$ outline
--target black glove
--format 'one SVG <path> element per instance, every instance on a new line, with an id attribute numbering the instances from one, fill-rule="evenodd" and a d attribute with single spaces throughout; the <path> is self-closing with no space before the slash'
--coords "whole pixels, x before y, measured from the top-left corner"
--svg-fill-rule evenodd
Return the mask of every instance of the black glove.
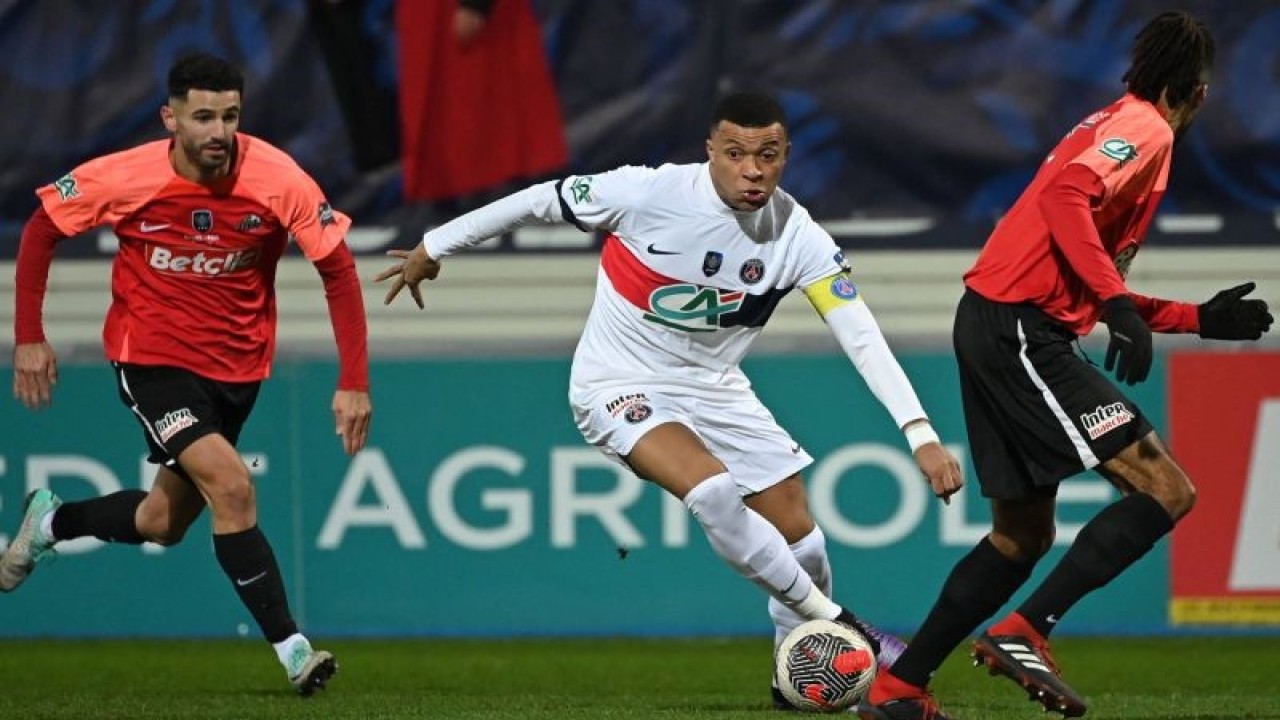
<path id="1" fill-rule="evenodd" d="M 1230 289 L 1220 291 L 1207 302 L 1198 306 L 1198 314 L 1200 327 L 1199 336 L 1206 339 L 1237 340 L 1257 340 L 1271 327 L 1273 320 L 1265 301 L 1257 299 L 1244 300 L 1244 296 L 1255 290 L 1255 282 L 1248 282 Z"/>
<path id="2" fill-rule="evenodd" d="M 1119 295 L 1104 302 L 1103 319 L 1109 327 L 1110 339 L 1105 358 L 1104 367 L 1109 372 L 1115 367 L 1116 380 L 1132 385 L 1147 379 L 1153 361 L 1152 337 L 1150 329 L 1138 312 L 1134 300 L 1126 295 Z"/>

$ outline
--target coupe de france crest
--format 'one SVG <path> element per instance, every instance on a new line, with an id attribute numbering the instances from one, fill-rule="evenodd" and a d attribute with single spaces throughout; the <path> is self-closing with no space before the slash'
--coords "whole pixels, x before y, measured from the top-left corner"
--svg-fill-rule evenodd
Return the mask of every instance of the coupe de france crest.
<path id="1" fill-rule="evenodd" d="M 718 273 L 723 263 L 723 253 L 715 251 L 710 251 L 706 253 L 702 266 L 702 271 L 706 277 L 710 277 Z"/>
<path id="2" fill-rule="evenodd" d="M 192 212 L 192 226 L 195 231 L 199 233 L 207 233 L 213 228 L 213 214 L 211 210 L 201 209 Z"/>

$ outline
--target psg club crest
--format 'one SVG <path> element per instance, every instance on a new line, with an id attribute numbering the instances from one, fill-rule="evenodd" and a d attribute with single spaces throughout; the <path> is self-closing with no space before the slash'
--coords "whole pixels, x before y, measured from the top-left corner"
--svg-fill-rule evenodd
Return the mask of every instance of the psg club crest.
<path id="1" fill-rule="evenodd" d="M 763 261 L 757 258 L 753 258 L 744 262 L 740 269 L 739 276 L 742 281 L 747 284 L 754 284 L 758 282 L 763 278 L 765 271 L 765 266 Z"/>
<path id="2" fill-rule="evenodd" d="M 710 251 L 706 253 L 702 266 L 702 271 L 706 277 L 711 277 L 718 273 L 722 265 L 723 259 L 723 254 L 716 251 Z"/>
<path id="3" fill-rule="evenodd" d="M 643 404 L 633 404 L 624 411 L 623 417 L 628 423 L 635 424 L 642 422 L 650 417 L 652 413 L 650 406 Z"/>
<path id="4" fill-rule="evenodd" d="M 207 233 L 213 228 L 213 214 L 211 210 L 201 209 L 192 212 L 192 227 L 198 233 Z"/>

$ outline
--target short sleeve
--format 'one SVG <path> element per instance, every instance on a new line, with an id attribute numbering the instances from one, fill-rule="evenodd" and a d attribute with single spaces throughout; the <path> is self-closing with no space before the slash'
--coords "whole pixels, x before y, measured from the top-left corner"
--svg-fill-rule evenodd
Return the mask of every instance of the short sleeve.
<path id="1" fill-rule="evenodd" d="M 850 269 L 841 250 L 827 231 L 806 215 L 797 240 L 797 286 L 803 289 L 819 281 L 839 273 L 848 273 Z"/>
<path id="2" fill-rule="evenodd" d="M 592 175 L 571 175 L 556 183 L 556 189 L 564 219 L 585 231 L 596 230 L 614 231 L 624 215 L 639 206 L 657 172 L 649 167 L 627 166 L 615 170 Z"/>
<path id="3" fill-rule="evenodd" d="M 307 258 L 314 261 L 324 258 L 339 244 L 343 241 L 351 225 L 350 217 L 332 208 L 315 181 L 294 165 L 294 174 L 287 184 L 281 200 L 283 204 L 278 213 L 284 225 Z"/>
<path id="4" fill-rule="evenodd" d="M 82 164 L 51 183 L 37 189 L 36 193 L 44 208 L 60 231 L 70 237 L 102 225 L 114 224 L 134 211 L 163 187 L 173 175 L 165 154 L 158 155 L 164 161 L 160 166 L 145 154 L 146 145 L 133 150 L 99 157 Z"/>
<path id="5" fill-rule="evenodd" d="M 1075 157 L 1065 162 L 1063 167 L 1073 164 L 1083 165 L 1094 171 L 1104 184 L 1104 202 L 1116 196 L 1121 188 L 1133 178 L 1146 173 L 1153 165 L 1158 168 L 1168 156 L 1172 145 L 1172 131 L 1164 121 L 1154 121 L 1151 115 L 1128 112 L 1119 114 L 1098 128 L 1093 142 L 1089 144 Z"/>

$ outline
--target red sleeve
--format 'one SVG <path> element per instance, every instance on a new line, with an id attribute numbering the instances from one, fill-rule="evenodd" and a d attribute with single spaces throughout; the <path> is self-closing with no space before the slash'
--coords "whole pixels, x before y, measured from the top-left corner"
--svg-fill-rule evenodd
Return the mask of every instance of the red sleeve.
<path id="1" fill-rule="evenodd" d="M 1083 165 L 1069 164 L 1042 191 L 1037 203 L 1054 242 L 1081 280 L 1103 301 L 1127 292 L 1124 281 L 1111 258 L 1104 249 L 1091 212 L 1092 205 L 1101 200 L 1105 189 L 1102 179 L 1091 169 Z"/>
<path id="2" fill-rule="evenodd" d="M 1138 311 L 1153 331 L 1165 333 L 1193 333 L 1199 331 L 1198 304 L 1147 297 L 1134 293 L 1130 293 L 1136 304 Z"/>
<path id="3" fill-rule="evenodd" d="M 42 317 L 43 300 L 46 292 L 48 276 L 54 255 L 56 243 L 67 237 L 60 231 L 44 208 L 40 206 L 32 215 L 24 227 L 18 251 L 15 273 L 15 344 L 39 343 L 45 340 Z"/>
<path id="4" fill-rule="evenodd" d="M 338 243 L 329 254 L 314 263 L 323 280 L 330 317 L 338 349 L 339 365 L 338 389 L 365 391 L 369 390 L 367 332 L 362 293 L 352 254 L 345 243 Z"/>

